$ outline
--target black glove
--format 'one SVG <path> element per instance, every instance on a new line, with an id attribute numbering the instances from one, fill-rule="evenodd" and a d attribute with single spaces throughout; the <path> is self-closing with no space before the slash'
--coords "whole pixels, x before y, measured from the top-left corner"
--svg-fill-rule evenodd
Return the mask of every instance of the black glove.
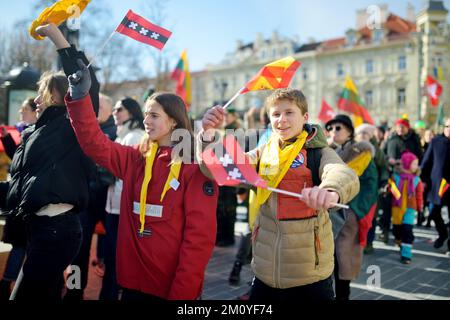
<path id="1" fill-rule="evenodd" d="M 89 94 L 90 86 L 91 88 L 91 79 L 90 74 L 88 69 L 81 59 L 78 59 L 77 62 L 80 68 L 77 72 L 73 74 L 68 77 L 69 85 L 69 93 L 73 101 L 74 100 L 78 100 L 84 97 Z"/>

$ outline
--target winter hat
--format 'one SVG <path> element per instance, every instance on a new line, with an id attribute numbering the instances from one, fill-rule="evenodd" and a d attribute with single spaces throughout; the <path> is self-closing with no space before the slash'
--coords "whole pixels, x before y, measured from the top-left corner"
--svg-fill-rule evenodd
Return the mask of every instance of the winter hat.
<path id="1" fill-rule="evenodd" d="M 374 125 L 364 123 L 360 125 L 355 129 L 355 131 L 356 135 L 364 133 L 367 133 L 370 137 L 371 138 L 374 136 L 376 128 Z"/>
<path id="2" fill-rule="evenodd" d="M 406 151 L 401 155 L 401 159 L 402 165 L 405 170 L 410 170 L 411 165 L 413 161 L 418 159 L 417 156 L 412 153 L 413 152 Z"/>
<path id="3" fill-rule="evenodd" d="M 409 129 L 410 129 L 410 124 L 408 120 L 406 119 L 401 118 L 403 119 L 398 119 L 395 123 L 395 125 L 401 125 L 399 124 L 403 125 Z"/>
<path id="4" fill-rule="evenodd" d="M 335 123 L 340 123 L 347 127 L 350 131 L 353 137 L 354 131 L 354 129 L 352 121 L 347 115 L 341 114 L 339 114 L 334 117 L 334 118 L 330 120 L 325 124 L 325 129 L 326 127 L 328 131 L 329 126 L 330 126 Z"/>

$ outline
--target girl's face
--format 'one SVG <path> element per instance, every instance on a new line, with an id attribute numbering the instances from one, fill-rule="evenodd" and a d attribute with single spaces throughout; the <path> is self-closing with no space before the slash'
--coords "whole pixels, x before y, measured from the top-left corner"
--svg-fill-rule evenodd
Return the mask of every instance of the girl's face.
<path id="1" fill-rule="evenodd" d="M 269 108 L 269 116 L 272 127 L 276 134 L 284 141 L 291 139 L 298 136 L 303 130 L 304 125 L 307 121 L 309 116 L 307 112 L 303 114 L 299 107 L 294 103 L 288 100 L 281 100 L 274 103 L 274 105 Z"/>
<path id="2" fill-rule="evenodd" d="M 36 103 L 37 109 L 36 107 L 36 112 L 38 117 L 42 114 L 45 109 L 51 105 L 64 105 L 64 100 L 62 95 L 54 88 L 51 93 L 51 99 L 50 103 L 43 100 L 45 90 L 49 90 L 45 86 L 41 86 L 38 91 L 38 94 L 34 101 Z"/>
<path id="3" fill-rule="evenodd" d="M 144 118 L 144 122 L 145 130 L 149 137 L 151 141 L 157 142 L 161 146 L 171 146 L 171 135 L 177 124 L 175 120 L 171 118 L 165 113 L 163 108 L 157 101 L 153 100 L 149 100 L 145 105 Z"/>
<path id="4" fill-rule="evenodd" d="M 409 171 L 413 173 L 417 172 L 418 168 L 419 168 L 419 164 L 418 159 L 414 159 L 416 160 L 413 160 L 410 166 L 410 170 Z"/>
<path id="5" fill-rule="evenodd" d="M 122 125 L 128 120 L 132 117 L 131 116 L 128 110 L 122 105 L 121 101 L 118 101 L 114 107 L 113 110 L 113 115 L 115 123 L 117 126 Z"/>

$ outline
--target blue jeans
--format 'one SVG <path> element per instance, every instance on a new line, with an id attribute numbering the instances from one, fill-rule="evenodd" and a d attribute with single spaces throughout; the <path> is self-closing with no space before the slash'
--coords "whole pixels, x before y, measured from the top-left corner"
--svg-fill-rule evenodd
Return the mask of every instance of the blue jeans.
<path id="1" fill-rule="evenodd" d="M 17 246 L 13 246 L 11 251 L 10 251 L 5 269 L 3 276 L 3 279 L 7 281 L 15 281 L 17 278 L 23 263 L 26 254 L 26 250 L 25 247 Z"/>

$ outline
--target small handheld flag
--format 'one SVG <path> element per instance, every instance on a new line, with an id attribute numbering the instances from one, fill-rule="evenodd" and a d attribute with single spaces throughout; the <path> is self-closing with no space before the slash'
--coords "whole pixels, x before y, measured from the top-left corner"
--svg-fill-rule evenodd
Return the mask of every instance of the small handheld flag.
<path id="1" fill-rule="evenodd" d="M 163 28 L 153 24 L 151 22 L 136 14 L 130 9 L 115 31 L 130 37 L 136 40 L 141 42 L 155 47 L 161 50 L 164 46 L 168 40 L 172 33 L 169 31 Z"/>
<path id="2" fill-rule="evenodd" d="M 202 155 L 202 159 L 219 185 L 224 186 L 235 186 L 242 183 L 267 188 L 267 182 L 261 178 L 251 164 L 248 158 L 244 153 L 235 139 L 232 135 L 228 135 L 222 140 L 224 141 L 215 148 L 210 148 L 204 151 Z"/>
<path id="3" fill-rule="evenodd" d="M 289 56 L 285 58 L 277 60 L 262 67 L 259 72 L 232 97 L 223 107 L 225 109 L 241 94 L 251 91 L 264 90 L 270 90 L 288 87 L 293 76 L 301 63 L 292 57 Z"/>
<path id="4" fill-rule="evenodd" d="M 445 178 L 442 178 L 440 185 L 438 194 L 441 199 L 449 188 L 449 185 Z"/>
<path id="5" fill-rule="evenodd" d="M 392 179 L 388 179 L 388 183 L 390 187 L 390 190 L 395 199 L 398 200 L 401 198 L 401 194 L 398 188 L 395 183 Z"/>
<path id="6" fill-rule="evenodd" d="M 228 135 L 222 140 L 224 141 L 213 148 L 206 149 L 202 154 L 202 158 L 205 164 L 213 176 L 216 182 L 221 186 L 235 186 L 241 184 L 246 184 L 265 189 L 275 192 L 302 199 L 302 195 L 298 193 L 294 193 L 289 191 L 268 187 L 268 183 L 258 175 L 258 174 L 248 158 L 244 153 L 234 137 L 232 135 Z M 347 209 L 350 208 L 346 205 L 335 203 L 330 203 L 334 206 Z"/>

